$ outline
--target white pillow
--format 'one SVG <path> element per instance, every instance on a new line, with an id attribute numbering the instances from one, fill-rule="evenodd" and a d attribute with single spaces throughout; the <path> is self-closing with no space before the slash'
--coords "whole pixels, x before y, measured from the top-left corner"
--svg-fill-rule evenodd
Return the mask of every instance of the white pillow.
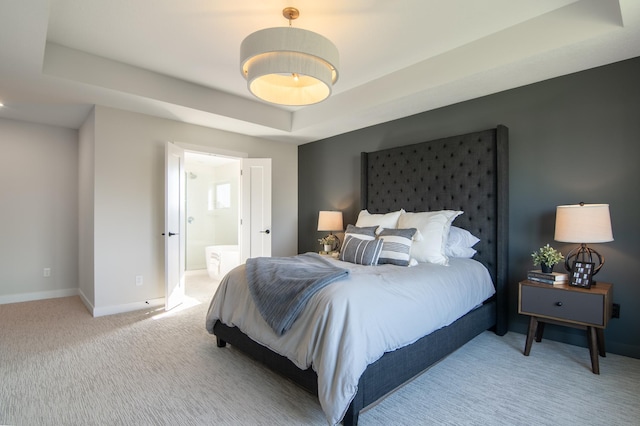
<path id="1" fill-rule="evenodd" d="M 404 211 L 402 209 L 398 211 L 385 214 L 372 214 L 367 211 L 369 210 L 362 210 L 359 214 L 355 227 L 362 227 L 379 226 L 375 233 L 379 234 L 383 228 L 393 229 L 397 229 L 398 220 L 400 216 Z"/>
<path id="2" fill-rule="evenodd" d="M 462 211 L 444 210 L 439 211 L 412 213 L 402 212 L 398 220 L 398 228 L 415 228 L 419 230 L 422 236 L 422 240 L 413 242 L 411 249 L 411 257 L 415 259 L 419 262 L 426 262 L 443 265 L 448 265 L 449 260 L 445 252 L 445 248 L 447 244 L 451 224 L 456 217 L 463 213 Z"/>
<path id="3" fill-rule="evenodd" d="M 476 250 L 472 248 L 464 247 L 455 247 L 447 246 L 445 249 L 445 255 L 450 258 L 472 258 L 476 254 Z"/>
<path id="4" fill-rule="evenodd" d="M 468 231 L 459 227 L 451 226 L 446 247 L 445 248 L 445 255 L 449 257 L 462 258 L 471 258 L 476 254 L 476 250 L 471 248 L 481 240 Z"/>
<path id="5" fill-rule="evenodd" d="M 447 245 L 448 248 L 456 248 L 460 247 L 465 248 L 471 248 L 481 240 L 475 236 L 468 231 L 464 229 L 455 226 L 451 226 L 448 238 Z"/>

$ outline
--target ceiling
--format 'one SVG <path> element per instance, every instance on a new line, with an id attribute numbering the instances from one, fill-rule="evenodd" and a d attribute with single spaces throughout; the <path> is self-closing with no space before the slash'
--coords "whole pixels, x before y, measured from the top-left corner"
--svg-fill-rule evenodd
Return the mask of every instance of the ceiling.
<path id="1" fill-rule="evenodd" d="M 0 117 L 78 128 L 96 104 L 253 136 L 301 144 L 531 83 L 630 58 L 640 56 L 640 1 L 634 0 L 304 0 L 245 0 L 238 2 L 211 0 L 3 0 L 0 4 L 0 103 Z M 329 99 L 319 104 L 298 108 L 276 106 L 259 101 L 248 92 L 239 67 L 239 45 L 248 34 L 263 28 L 288 25 L 281 12 L 285 6 L 296 6 L 302 14 L 292 25 L 319 33 L 333 41 L 340 51 L 340 76 Z"/>

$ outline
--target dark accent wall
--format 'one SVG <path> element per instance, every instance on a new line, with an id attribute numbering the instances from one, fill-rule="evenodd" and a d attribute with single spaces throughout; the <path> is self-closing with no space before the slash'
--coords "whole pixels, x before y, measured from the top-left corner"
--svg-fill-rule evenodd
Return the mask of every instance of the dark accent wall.
<path id="1" fill-rule="evenodd" d="M 611 320 L 605 333 L 607 351 L 640 359 L 640 218 L 637 213 L 640 208 L 640 57 L 629 60 L 545 81 L 430 111 L 299 146 L 299 252 L 317 251 L 320 234 L 316 231 L 318 210 L 343 210 L 345 223 L 355 223 L 360 205 L 360 153 L 419 142 L 491 128 L 501 123 L 509 128 L 510 143 L 509 200 L 510 217 L 509 238 L 509 288 L 510 330 L 526 334 L 527 318 L 517 314 L 517 284 L 532 268 L 530 253 L 548 242 L 566 254 L 575 245 L 555 242 L 553 238 L 556 205 L 580 203 L 609 203 L 615 242 L 593 245 L 606 259 L 606 263 L 595 279 L 614 283 L 614 302 L 621 305 L 620 318 Z M 544 337 L 586 347 L 586 334 L 580 330 L 549 325 Z M 590 361 L 586 353 L 584 361 L 588 369 Z"/>

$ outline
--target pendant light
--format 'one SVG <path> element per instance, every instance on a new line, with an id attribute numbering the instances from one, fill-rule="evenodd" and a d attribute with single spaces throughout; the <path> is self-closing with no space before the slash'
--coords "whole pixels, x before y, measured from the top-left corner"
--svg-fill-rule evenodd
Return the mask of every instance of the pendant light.
<path id="1" fill-rule="evenodd" d="M 291 6 L 283 9 L 283 16 L 289 20 L 289 27 L 268 28 L 252 33 L 243 40 L 240 48 L 241 72 L 246 80 L 249 91 L 258 98 L 270 103 L 291 106 L 301 106 L 314 104 L 323 101 L 331 95 L 333 84 L 338 80 L 339 53 L 335 45 L 322 35 L 306 30 L 292 27 L 291 22 L 299 17 L 299 11 Z"/>

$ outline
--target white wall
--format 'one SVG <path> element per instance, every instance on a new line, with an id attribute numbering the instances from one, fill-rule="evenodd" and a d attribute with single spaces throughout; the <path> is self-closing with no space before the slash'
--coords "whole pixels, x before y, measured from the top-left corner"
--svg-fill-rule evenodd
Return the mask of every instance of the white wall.
<path id="1" fill-rule="evenodd" d="M 53 126 L 39 125 L 0 118 L 0 221 L 3 227 L 0 237 L 0 303 L 6 303 L 72 295 L 78 293 L 78 131 Z M 43 268 L 51 268 L 51 277 L 43 277 Z"/>
<path id="2" fill-rule="evenodd" d="M 247 152 L 250 157 L 272 157 L 273 171 L 272 253 L 275 257 L 297 254 L 297 146 L 286 143 L 280 143 L 159 118 L 98 106 L 95 109 L 95 184 L 94 191 L 95 307 L 98 312 L 115 312 L 121 307 L 133 308 L 147 300 L 164 297 L 164 245 L 162 236 L 164 219 L 164 150 L 166 140 L 239 152 Z M 144 275 L 144 286 L 135 286 L 135 275 Z M 81 204 L 86 202 L 81 194 Z"/>
<path id="3" fill-rule="evenodd" d="M 174 121 L 97 106 L 78 131 L 5 119 L 0 119 L 0 146 L 3 154 L 0 159 L 0 220 L 4 227 L 0 241 L 0 303 L 5 303 L 81 294 L 85 303 L 96 314 L 111 313 L 145 306 L 145 301 L 164 297 L 164 246 L 162 236 L 164 220 L 164 143 L 168 140 L 209 148 L 248 153 L 250 157 L 272 157 L 273 171 L 273 256 L 284 256 L 297 254 L 297 146 L 230 133 Z M 135 275 L 144 275 L 144 285 L 135 286 Z M 45 266 L 51 268 L 51 278 L 42 277 Z"/>

